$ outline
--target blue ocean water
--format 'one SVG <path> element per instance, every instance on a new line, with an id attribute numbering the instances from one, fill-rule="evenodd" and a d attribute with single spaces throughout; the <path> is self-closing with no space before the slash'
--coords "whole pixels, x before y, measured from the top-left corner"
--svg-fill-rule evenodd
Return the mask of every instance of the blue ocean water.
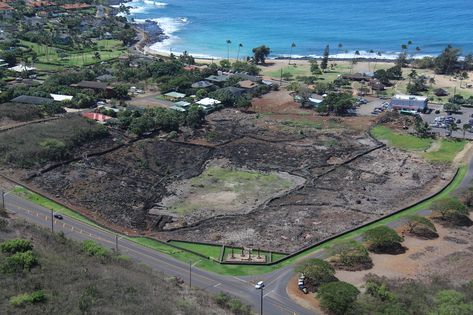
<path id="1" fill-rule="evenodd" d="M 236 1 L 222 0 L 135 0 L 127 5 L 132 7 L 130 19 L 155 19 L 170 37 L 166 42 L 154 45 L 155 50 L 181 52 L 186 50 L 195 55 L 227 57 L 227 40 L 231 40 L 230 57 L 235 58 L 238 51 L 238 43 L 243 45 L 239 56 L 251 55 L 252 47 L 264 44 L 271 48 L 273 56 L 289 55 L 293 41 L 296 45 L 293 51 L 293 55 L 303 56 L 320 55 L 327 44 L 331 47 L 331 54 L 352 53 L 357 50 L 364 52 L 372 50 L 387 55 L 400 51 L 402 44 L 412 41 L 411 52 L 418 46 L 421 50 L 418 55 L 438 54 L 448 43 L 463 49 L 463 53 L 473 52 L 473 0 L 332 0 L 328 1 L 316 0 L 240 0 Z M 340 42 L 344 47 L 338 48 Z"/>

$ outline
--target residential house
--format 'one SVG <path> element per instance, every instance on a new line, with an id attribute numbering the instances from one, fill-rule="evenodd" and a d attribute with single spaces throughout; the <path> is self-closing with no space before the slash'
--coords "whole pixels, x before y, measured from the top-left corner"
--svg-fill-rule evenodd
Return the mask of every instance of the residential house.
<path id="1" fill-rule="evenodd" d="M 244 88 L 240 88 L 231 86 L 230 87 L 226 87 L 218 90 L 216 91 L 227 91 L 231 93 L 234 98 L 237 98 L 244 94 L 249 92 L 249 90 Z"/>
<path id="2" fill-rule="evenodd" d="M 195 103 L 207 113 L 215 109 L 216 107 L 217 106 L 221 104 L 222 103 L 218 100 L 210 98 L 204 98 Z"/>
<path id="3" fill-rule="evenodd" d="M 190 86 L 193 88 L 204 89 L 208 88 L 212 86 L 214 86 L 214 84 L 208 81 L 199 81 L 194 83 Z"/>
<path id="4" fill-rule="evenodd" d="M 217 85 L 223 86 L 223 84 L 229 80 L 230 76 L 228 75 L 220 74 L 222 75 L 212 75 L 206 78 L 206 80 L 211 82 Z"/>
<path id="5" fill-rule="evenodd" d="M 89 89 L 93 90 L 97 93 L 104 93 L 107 98 L 111 98 L 113 95 L 113 87 L 110 86 L 106 83 L 94 81 L 82 81 L 76 84 L 72 84 L 69 86 L 81 89 Z"/>
<path id="6" fill-rule="evenodd" d="M 51 98 L 38 97 L 34 96 L 22 95 L 11 100 L 10 102 L 14 103 L 18 103 L 34 105 L 43 105 L 51 103 L 55 100 Z"/>
<path id="7" fill-rule="evenodd" d="M 109 120 L 113 118 L 111 117 L 100 113 L 90 112 L 85 112 L 81 114 L 83 115 L 82 116 L 86 118 L 91 119 L 103 124 Z"/>
<path id="8" fill-rule="evenodd" d="M 170 100 L 178 100 L 183 98 L 186 97 L 186 94 L 175 92 L 170 92 L 163 95 Z"/>
<path id="9" fill-rule="evenodd" d="M 55 94 L 51 93 L 50 95 L 53 99 L 55 101 L 60 102 L 67 101 L 71 101 L 73 98 L 73 96 L 67 95 Z"/>

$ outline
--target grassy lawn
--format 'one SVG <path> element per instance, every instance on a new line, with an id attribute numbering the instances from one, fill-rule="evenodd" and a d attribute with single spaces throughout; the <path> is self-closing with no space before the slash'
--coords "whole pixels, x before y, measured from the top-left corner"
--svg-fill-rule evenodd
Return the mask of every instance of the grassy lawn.
<path id="1" fill-rule="evenodd" d="M 278 79 L 281 75 L 281 68 L 283 73 L 288 73 L 292 75 L 294 80 L 298 76 L 312 76 L 310 69 L 310 64 L 304 65 L 280 65 L 277 69 L 266 70 L 263 68 L 262 75 L 270 76 Z M 335 80 L 340 74 L 347 73 L 350 71 L 350 66 L 346 64 L 338 64 L 335 68 L 326 72 L 319 76 L 318 75 L 318 80 L 330 82 Z"/>
<path id="2" fill-rule="evenodd" d="M 194 251 L 202 254 L 217 260 L 219 260 L 221 251 L 221 246 L 217 245 L 216 246 L 203 244 L 195 244 L 184 242 L 174 241 L 172 241 L 169 243 L 180 247 L 186 249 Z"/>
<path id="3" fill-rule="evenodd" d="M 97 41 L 97 50 L 89 49 L 85 49 L 81 51 L 73 51 L 61 50 L 65 53 L 62 59 L 58 51 L 62 49 L 59 47 L 49 47 L 44 45 L 21 40 L 21 45 L 31 48 L 38 56 L 38 69 L 43 70 L 58 70 L 62 66 L 81 66 L 93 64 L 102 61 L 107 61 L 119 57 L 125 49 L 121 41 L 115 40 L 101 40 Z M 94 58 L 95 51 L 99 52 L 101 58 L 98 60 Z"/>
<path id="4" fill-rule="evenodd" d="M 422 155 L 432 161 L 447 162 L 451 162 L 459 152 L 461 152 L 468 141 L 466 140 L 456 140 L 440 139 L 440 146 L 437 151 L 427 152 Z"/>
<path id="5" fill-rule="evenodd" d="M 466 140 L 458 140 L 442 139 L 435 141 L 429 138 L 421 138 L 411 135 L 397 133 L 388 127 L 379 125 L 372 128 L 371 132 L 374 137 L 380 140 L 386 140 L 391 146 L 408 151 L 424 151 L 428 149 L 433 145 L 438 144 L 438 149 L 428 152 L 423 152 L 422 156 L 431 161 L 442 162 L 452 162 L 456 155 L 461 152 L 468 141 Z"/>
<path id="6" fill-rule="evenodd" d="M 62 214 L 82 222 L 96 227 L 102 228 L 84 216 L 78 213 L 60 205 L 53 201 L 49 199 L 43 197 L 25 188 L 20 186 L 16 186 L 13 190 L 14 193 L 30 201 L 43 207 L 54 211 L 55 212 Z"/>
<path id="7" fill-rule="evenodd" d="M 380 140 L 386 140 L 388 143 L 390 145 L 397 148 L 408 151 L 424 151 L 428 149 L 432 144 L 433 140 L 429 138 L 421 138 L 411 135 L 401 134 L 394 131 L 390 128 L 383 126 L 379 125 L 372 128 L 371 132 L 374 137 Z"/>
<path id="8" fill-rule="evenodd" d="M 322 245 L 316 247 L 280 263 L 270 266 L 223 265 L 210 260 L 204 259 L 196 255 L 176 249 L 160 242 L 144 237 L 125 237 L 129 240 L 141 245 L 164 253 L 184 262 L 191 262 L 198 267 L 208 271 L 224 275 L 229 275 L 238 276 L 264 274 L 280 268 L 294 263 L 315 252 L 332 246 L 338 242 L 343 240 L 355 238 L 361 235 L 367 230 L 377 226 L 383 225 L 424 209 L 428 209 L 432 202 L 439 199 L 447 196 L 455 190 L 462 181 L 467 172 L 467 168 L 462 166 L 452 183 L 440 194 L 416 206 L 378 222 L 352 232 Z M 49 208 L 54 207 L 60 212 L 92 225 L 96 224 L 69 209 L 64 208 L 49 200 L 42 197 L 36 197 L 29 200 Z M 195 247 L 192 245 L 193 250 L 198 249 L 204 253 L 213 253 L 213 256 L 217 252 L 215 246 L 204 246 Z M 273 261 L 280 259 L 285 255 L 277 254 L 273 254 Z M 22 193 L 27 192 L 27 196 L 33 194 L 24 189 L 17 188 L 17 191 Z"/>

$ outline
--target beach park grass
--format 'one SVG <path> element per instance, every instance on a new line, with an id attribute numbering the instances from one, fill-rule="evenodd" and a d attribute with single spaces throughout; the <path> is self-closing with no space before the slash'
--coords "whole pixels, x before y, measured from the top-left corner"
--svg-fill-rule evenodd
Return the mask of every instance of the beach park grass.
<path id="1" fill-rule="evenodd" d="M 222 264 L 170 246 L 164 243 L 145 237 L 126 237 L 128 240 L 171 256 L 183 262 L 190 262 L 195 266 L 208 271 L 224 275 L 240 276 L 264 274 L 280 268 L 294 263 L 318 251 L 332 246 L 338 242 L 343 240 L 356 238 L 362 235 L 366 231 L 374 227 L 387 224 L 390 222 L 398 220 L 405 216 L 409 215 L 428 208 L 433 201 L 446 197 L 458 187 L 467 173 L 467 168 L 462 165 L 453 181 L 440 193 L 436 196 L 396 214 L 375 223 L 363 227 L 303 252 L 295 256 L 270 266 L 260 265 L 232 265 Z M 93 222 L 69 209 L 65 208 L 50 200 L 29 191 L 27 189 L 18 187 L 14 192 L 23 196 L 27 199 L 46 208 L 48 208 L 94 226 L 98 226 Z M 207 256 L 214 257 L 217 253 L 220 246 L 199 244 L 198 246 L 194 244 L 187 244 L 188 248 Z M 273 261 L 283 258 L 284 254 L 272 254 Z M 184 248 L 181 241 L 174 244 Z M 102 226 L 98 228 L 106 230 Z"/>
<path id="2" fill-rule="evenodd" d="M 466 140 L 444 139 L 435 140 L 430 138 L 421 138 L 416 136 L 399 133 L 388 127 L 379 125 L 371 128 L 371 134 L 379 140 L 384 140 L 388 142 L 388 145 L 407 151 L 422 152 L 421 155 L 428 160 L 438 162 L 452 162 L 456 155 L 461 152 L 468 141 Z M 435 149 L 428 151 L 430 147 Z"/>
<path id="3" fill-rule="evenodd" d="M 39 70 L 54 71 L 59 70 L 63 67 L 79 67 L 96 63 L 100 61 L 105 61 L 117 58 L 126 50 L 121 41 L 117 40 L 98 40 L 96 43 L 97 45 L 95 49 L 91 48 L 70 51 L 62 49 L 59 47 L 54 47 L 21 40 L 20 45 L 29 48 L 37 54 L 39 60 L 34 64 Z M 95 51 L 101 55 L 99 60 L 95 58 Z"/>
<path id="4" fill-rule="evenodd" d="M 263 68 L 262 75 L 269 76 L 275 78 L 281 78 L 281 69 L 283 74 L 291 74 L 295 80 L 299 76 L 312 76 L 309 63 L 305 63 L 303 64 L 290 65 L 278 64 L 278 66 L 268 68 L 268 69 Z M 318 80 L 321 80 L 329 82 L 333 81 L 341 74 L 350 72 L 350 66 L 346 63 L 338 63 L 333 69 L 329 69 L 321 75 L 318 76 Z"/>

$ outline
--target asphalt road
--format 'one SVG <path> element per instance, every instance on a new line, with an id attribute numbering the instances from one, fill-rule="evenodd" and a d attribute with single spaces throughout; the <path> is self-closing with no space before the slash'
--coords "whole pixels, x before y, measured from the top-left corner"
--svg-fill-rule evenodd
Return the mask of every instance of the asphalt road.
<path id="1" fill-rule="evenodd" d="M 192 285 L 212 293 L 226 292 L 237 297 L 246 303 L 252 306 L 254 310 L 259 312 L 260 306 L 260 291 L 254 288 L 254 284 L 262 279 L 266 284 L 263 292 L 264 296 L 264 314 L 279 315 L 298 314 L 302 315 L 315 313 L 304 308 L 290 299 L 286 292 L 288 281 L 294 275 L 293 266 L 286 267 L 265 275 L 246 277 L 222 276 L 193 267 L 191 277 L 189 275 L 190 265 L 157 251 L 140 245 L 118 236 L 118 248 L 120 252 L 167 275 L 179 277 L 189 284 L 191 278 Z M 116 248 L 116 234 L 107 231 L 81 222 L 64 215 L 62 220 L 54 219 L 54 232 L 64 231 L 65 236 L 78 241 L 93 240 L 109 248 Z M 6 192 L 5 201 L 6 208 L 16 216 L 23 218 L 30 222 L 51 229 L 51 211 L 13 194 Z"/>

